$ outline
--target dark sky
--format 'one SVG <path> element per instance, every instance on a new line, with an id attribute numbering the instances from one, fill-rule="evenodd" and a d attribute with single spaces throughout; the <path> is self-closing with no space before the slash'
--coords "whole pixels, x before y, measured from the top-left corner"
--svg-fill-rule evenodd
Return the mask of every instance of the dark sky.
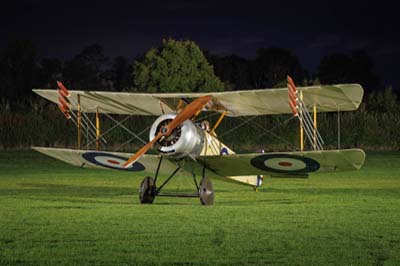
<path id="1" fill-rule="evenodd" d="M 17 1 L 13 4 L 2 4 L 0 12 L 0 48 L 10 40 L 20 38 L 33 39 L 40 49 L 40 54 L 45 57 L 55 57 L 67 59 L 78 53 L 84 46 L 94 43 L 102 44 L 108 56 L 122 55 L 132 58 L 148 49 L 159 45 L 162 38 L 169 37 L 194 40 L 201 48 L 206 49 L 215 54 L 226 55 L 234 53 L 247 58 L 254 58 L 257 48 L 273 46 L 289 48 L 298 56 L 307 70 L 314 71 L 323 55 L 338 52 L 346 52 L 356 49 L 364 49 L 373 57 L 378 72 L 387 84 L 393 84 L 396 88 L 400 85 L 399 68 L 400 57 L 399 12 L 392 3 L 383 1 L 331 1 L 253 1 L 249 0 L 235 1 L 131 1 L 123 2 L 119 1 L 95 2 L 70 0 L 66 1 Z"/>

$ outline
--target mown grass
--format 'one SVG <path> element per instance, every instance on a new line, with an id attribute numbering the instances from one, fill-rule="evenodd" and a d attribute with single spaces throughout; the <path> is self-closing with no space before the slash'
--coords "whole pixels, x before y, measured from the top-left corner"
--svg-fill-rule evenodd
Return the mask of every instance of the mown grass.
<path id="1" fill-rule="evenodd" d="M 215 180 L 216 201 L 214 206 L 202 207 L 196 199 L 157 198 L 154 205 L 139 205 L 138 200 L 138 187 L 143 177 L 125 172 L 83 169 L 75 168 L 33 152 L 0 152 L 0 265 L 212 265 L 400 265 L 400 152 L 380 152 L 367 154 L 367 160 L 364 168 L 357 172 L 312 175 L 308 180 L 267 179 L 258 193 L 247 187 Z M 191 179 L 179 175 L 173 184 L 168 185 L 168 190 L 190 191 Z"/>

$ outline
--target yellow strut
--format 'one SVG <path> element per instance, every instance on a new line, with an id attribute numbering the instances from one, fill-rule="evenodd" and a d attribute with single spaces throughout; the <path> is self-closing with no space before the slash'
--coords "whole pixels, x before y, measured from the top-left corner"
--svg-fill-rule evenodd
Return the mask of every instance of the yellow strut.
<path id="1" fill-rule="evenodd" d="M 100 150 L 100 121 L 99 110 L 97 106 L 96 115 L 96 149 L 97 151 Z"/>
<path id="2" fill-rule="evenodd" d="M 302 124 L 302 119 L 300 115 L 300 150 L 303 151 L 304 149 L 304 132 Z M 303 100 L 303 94 L 301 90 L 300 91 L 300 99 Z M 302 112 L 301 108 L 300 111 L 301 112 Z"/>
<path id="3" fill-rule="evenodd" d="M 316 150 L 317 144 L 317 109 L 316 104 L 314 104 L 313 109 L 313 127 L 314 125 L 313 133 L 313 137 L 314 145 L 313 143 L 314 150 Z"/>
<path id="4" fill-rule="evenodd" d="M 210 134 L 214 135 L 214 133 L 217 128 L 222 121 L 227 112 L 228 111 L 223 111 L 221 115 L 214 125 L 211 131 L 210 130 Z"/>
<path id="5" fill-rule="evenodd" d="M 77 98 L 78 96 L 77 109 L 77 118 L 78 130 L 77 134 L 78 134 L 77 138 L 78 144 L 78 149 L 81 149 L 81 119 L 81 109 L 80 100 L 80 96 L 78 93 Z"/>
<path id="6" fill-rule="evenodd" d="M 203 111 L 201 110 L 199 110 L 199 112 L 198 110 L 192 118 L 192 121 L 196 119 L 195 118 Z"/>

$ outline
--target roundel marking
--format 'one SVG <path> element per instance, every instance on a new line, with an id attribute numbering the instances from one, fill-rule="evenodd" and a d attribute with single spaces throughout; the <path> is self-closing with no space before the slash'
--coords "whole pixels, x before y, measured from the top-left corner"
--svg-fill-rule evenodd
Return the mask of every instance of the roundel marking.
<path id="1" fill-rule="evenodd" d="M 120 156 L 114 155 L 109 153 L 99 152 L 87 152 L 82 154 L 82 157 L 89 162 L 93 163 L 93 164 L 113 169 L 129 171 L 141 171 L 145 170 L 145 169 L 144 165 L 138 162 L 136 162 L 129 167 L 125 168 L 123 166 L 128 159 Z"/>
<path id="2" fill-rule="evenodd" d="M 313 159 L 305 157 L 295 155 L 285 154 L 268 154 L 262 155 L 256 157 L 251 160 L 251 164 L 256 168 L 270 172 L 283 173 L 305 173 L 317 171 L 320 167 L 319 163 Z"/>
<path id="3" fill-rule="evenodd" d="M 220 152 L 220 155 L 228 155 L 228 151 L 226 147 L 223 147 Z"/>
<path id="4" fill-rule="evenodd" d="M 281 166 L 286 167 L 292 166 L 292 163 L 283 161 L 284 162 L 281 162 L 277 163 Z"/>
<path id="5" fill-rule="evenodd" d="M 298 159 L 290 158 L 285 158 L 287 157 L 283 158 L 271 158 L 264 161 L 264 165 L 269 168 L 279 170 L 283 170 L 283 171 L 287 170 L 292 171 L 300 170 L 306 168 L 306 163 Z"/>
<path id="6" fill-rule="evenodd" d="M 112 164 L 119 165 L 120 165 L 120 162 L 113 160 L 109 159 L 108 161 L 107 159 L 107 162 Z"/>

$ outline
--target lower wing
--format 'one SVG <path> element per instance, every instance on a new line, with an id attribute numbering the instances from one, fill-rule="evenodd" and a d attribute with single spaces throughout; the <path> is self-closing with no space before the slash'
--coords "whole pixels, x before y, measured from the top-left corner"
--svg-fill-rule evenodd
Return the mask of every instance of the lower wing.
<path id="1" fill-rule="evenodd" d="M 347 149 L 345 150 L 307 151 L 303 152 L 256 153 L 246 154 L 238 154 L 214 156 L 203 156 L 198 158 L 198 162 L 211 171 L 222 176 L 262 175 L 269 175 L 273 177 L 307 177 L 308 173 L 315 172 L 323 172 L 346 171 L 356 170 L 360 169 L 364 162 L 365 158 L 365 154 L 363 150 L 357 149 Z"/>
<path id="2" fill-rule="evenodd" d="M 201 175 L 204 166 L 206 172 L 206 176 L 248 185 L 257 187 L 261 185 L 259 175 L 269 175 L 273 177 L 307 177 L 310 172 L 326 172 L 359 170 L 365 161 L 365 153 L 359 149 L 349 149 L 347 150 L 313 151 L 299 152 L 238 154 L 209 156 L 202 156 L 198 158 L 196 162 L 192 160 L 188 160 L 184 165 L 182 171 L 189 175 L 195 173 Z M 124 163 L 133 154 L 127 153 L 93 151 L 87 150 L 65 149 L 38 147 L 31 147 L 35 150 L 49 156 L 79 167 L 111 169 L 140 172 L 155 173 L 160 157 L 159 155 L 143 155 L 138 161 L 128 168 L 123 168 Z M 159 173 L 162 174 L 170 174 L 178 167 L 174 163 L 168 160 L 163 160 Z"/>
<path id="3" fill-rule="evenodd" d="M 110 152 L 93 151 L 89 150 L 65 149 L 38 147 L 31 147 L 35 150 L 49 156 L 60 160 L 75 166 L 91 168 L 113 169 L 118 170 L 141 172 L 147 172 L 153 174 L 156 172 L 160 157 L 159 155 L 143 155 L 138 161 L 127 168 L 123 168 L 124 164 L 129 157 L 134 155 L 130 153 Z M 171 174 L 177 167 L 175 164 L 167 160 L 163 160 L 162 165 L 161 163 L 159 174 Z"/>

